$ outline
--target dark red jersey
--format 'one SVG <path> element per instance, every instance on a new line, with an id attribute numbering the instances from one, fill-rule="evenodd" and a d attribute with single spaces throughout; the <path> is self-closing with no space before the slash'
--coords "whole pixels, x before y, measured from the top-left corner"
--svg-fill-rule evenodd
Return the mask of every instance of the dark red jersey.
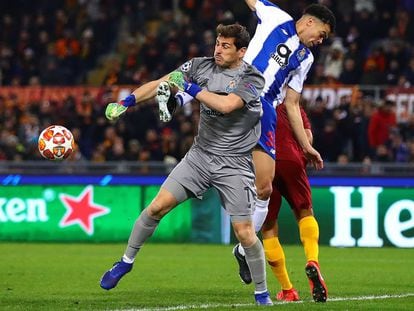
<path id="1" fill-rule="evenodd" d="M 276 110 L 277 114 L 276 141 L 276 160 L 282 160 L 303 161 L 305 160 L 302 149 L 297 141 L 289 122 L 288 118 L 285 103 L 277 106 Z M 311 129 L 311 125 L 307 116 L 303 109 L 301 107 L 301 114 L 305 129 Z"/>

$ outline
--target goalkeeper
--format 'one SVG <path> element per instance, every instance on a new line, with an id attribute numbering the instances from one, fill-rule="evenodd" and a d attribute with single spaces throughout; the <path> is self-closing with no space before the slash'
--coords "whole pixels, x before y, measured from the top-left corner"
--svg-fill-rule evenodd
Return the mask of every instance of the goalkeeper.
<path id="1" fill-rule="evenodd" d="M 213 57 L 194 58 L 181 66 L 177 71 L 158 80 L 150 82 L 140 87 L 121 102 L 109 104 L 106 110 L 107 119 L 115 120 L 130 107 L 156 96 L 159 102 L 163 102 L 169 97 L 172 85 L 174 90 L 180 89 L 200 101 L 200 119 L 198 133 L 190 150 L 170 174 L 162 185 L 160 190 L 153 200 L 141 213 L 134 225 L 124 254 L 120 261 L 104 274 L 100 283 L 101 287 L 108 290 L 116 286 L 120 279 L 132 269 L 135 257 L 147 239 L 152 235 L 161 219 L 180 203 L 190 198 L 201 198 L 210 187 L 216 188 L 220 195 L 222 205 L 230 216 L 235 235 L 245 250 L 247 260 L 255 287 L 255 302 L 260 305 L 272 305 L 267 287 L 263 247 L 255 232 L 252 216 L 256 194 L 254 169 L 252 159 L 252 151 L 260 136 L 260 125 L 261 105 L 259 96 L 264 86 L 264 77 L 253 67 L 242 60 L 250 39 L 245 27 L 237 24 L 224 26 L 220 24 L 217 28 L 217 38 Z"/>

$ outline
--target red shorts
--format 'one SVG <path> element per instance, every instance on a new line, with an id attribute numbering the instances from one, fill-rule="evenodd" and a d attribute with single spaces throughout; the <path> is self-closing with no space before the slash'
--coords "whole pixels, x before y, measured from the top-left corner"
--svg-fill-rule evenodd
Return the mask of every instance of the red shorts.
<path id="1" fill-rule="evenodd" d="M 273 184 L 273 191 L 270 198 L 269 209 L 266 220 L 274 220 L 278 218 L 281 205 L 282 197 L 284 197 L 296 214 L 301 210 L 306 209 L 311 209 L 312 205 L 311 190 L 305 166 L 303 164 L 296 161 L 282 160 L 276 160 L 276 172 Z"/>

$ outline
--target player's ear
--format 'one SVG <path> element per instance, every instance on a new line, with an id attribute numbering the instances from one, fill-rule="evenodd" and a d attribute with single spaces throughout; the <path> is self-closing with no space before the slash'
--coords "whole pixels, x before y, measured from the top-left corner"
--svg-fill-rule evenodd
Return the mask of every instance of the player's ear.
<path id="1" fill-rule="evenodd" d="M 243 47 L 238 50 L 239 56 L 239 57 L 243 58 L 246 52 L 247 48 L 248 47 Z"/>
<path id="2" fill-rule="evenodd" d="M 306 25 L 308 26 L 312 26 L 315 22 L 315 18 L 312 16 L 308 16 L 306 21 Z"/>

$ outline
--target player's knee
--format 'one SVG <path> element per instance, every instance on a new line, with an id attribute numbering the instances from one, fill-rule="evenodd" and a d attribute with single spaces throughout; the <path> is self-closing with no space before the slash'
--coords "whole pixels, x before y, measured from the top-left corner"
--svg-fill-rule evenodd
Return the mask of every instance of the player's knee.
<path id="1" fill-rule="evenodd" d="M 232 222 L 234 231 L 236 237 L 243 247 L 248 247 L 250 246 L 256 241 L 257 237 L 255 233 L 251 222 Z"/>
<path id="2" fill-rule="evenodd" d="M 294 211 L 295 216 L 297 220 L 298 221 L 299 221 L 304 218 L 309 216 L 313 216 L 313 210 L 311 205 L 305 205 L 298 208 L 297 207 Z"/>
<path id="3" fill-rule="evenodd" d="M 154 200 L 147 208 L 148 215 L 156 219 L 160 219 L 159 220 L 165 216 L 171 209 L 171 207 L 164 205 L 160 204 L 158 201 Z"/>
<path id="4" fill-rule="evenodd" d="M 276 227 L 277 219 L 275 218 L 271 218 L 271 220 L 268 216 L 264 222 L 261 229 L 263 236 L 263 232 L 271 232 L 275 233 L 275 236 L 277 236 L 277 231 Z"/>

